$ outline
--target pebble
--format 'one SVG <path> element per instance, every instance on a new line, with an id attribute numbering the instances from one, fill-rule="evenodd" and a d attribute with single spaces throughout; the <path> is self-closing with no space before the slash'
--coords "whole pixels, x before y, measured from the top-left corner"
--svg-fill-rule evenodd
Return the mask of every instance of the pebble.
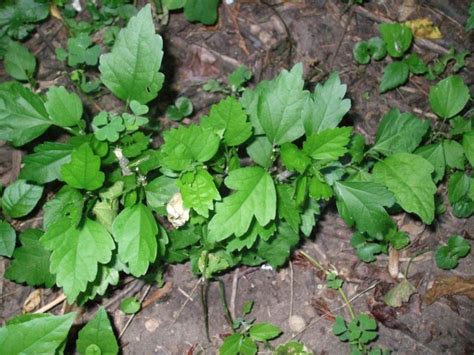
<path id="1" fill-rule="evenodd" d="M 289 326 L 292 332 L 299 332 L 303 330 L 305 328 L 306 324 L 304 318 L 298 315 L 292 315 L 289 319 Z"/>
<path id="2" fill-rule="evenodd" d="M 153 318 L 152 318 L 148 320 L 143 324 L 148 332 L 152 333 L 159 327 L 160 323 L 159 321 Z"/>

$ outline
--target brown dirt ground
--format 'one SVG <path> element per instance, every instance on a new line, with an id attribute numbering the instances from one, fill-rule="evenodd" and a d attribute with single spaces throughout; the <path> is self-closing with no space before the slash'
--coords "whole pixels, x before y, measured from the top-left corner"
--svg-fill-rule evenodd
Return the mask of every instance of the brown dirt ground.
<path id="1" fill-rule="evenodd" d="M 343 2 L 336 0 L 267 1 L 237 0 L 235 5 L 221 5 L 219 23 L 211 28 L 187 23 L 181 14 L 172 14 L 169 25 L 159 28 L 166 42 L 164 65 L 171 94 L 163 97 L 159 107 L 165 107 L 179 94 L 191 97 L 196 109 L 195 119 L 205 113 L 221 97 L 203 92 L 202 84 L 210 79 L 223 79 L 241 63 L 251 68 L 257 80 L 270 78 L 282 68 L 302 61 L 310 88 L 334 70 L 339 71 L 343 82 L 348 85 L 348 96 L 352 101 L 352 108 L 347 118 L 371 142 L 374 137 L 378 121 L 388 109 L 394 107 L 430 118 L 427 97 L 430 83 L 423 78 L 412 78 L 406 86 L 384 95 L 378 94 L 378 84 L 384 64 L 376 63 L 361 67 L 354 64 L 351 53 L 354 42 L 377 35 L 377 22 L 429 17 L 439 26 L 445 38 L 435 42 L 417 41 L 413 49 L 426 60 L 432 59 L 450 47 L 472 50 L 472 41 L 462 29 L 467 17 L 468 0 L 445 2 L 441 0 L 415 1 L 402 0 L 370 1 L 362 7 L 347 8 Z M 387 272 L 388 258 L 382 255 L 373 265 L 358 261 L 349 242 L 352 233 L 337 216 L 333 206 L 328 206 L 313 235 L 301 248 L 326 265 L 334 265 L 345 280 L 345 289 L 357 311 L 371 313 L 379 320 L 380 336 L 375 344 L 401 354 L 472 354 L 474 350 L 474 305 L 472 300 L 464 296 L 443 297 L 428 305 L 423 297 L 435 280 L 443 276 L 473 277 L 474 253 L 464 259 L 455 271 L 445 272 L 435 267 L 431 251 L 414 260 L 410 268 L 409 280 L 418 290 L 407 304 L 397 309 L 384 306 L 381 297 L 396 282 Z M 320 273 L 306 264 L 295 253 L 291 266 L 277 271 L 241 267 L 222 276 L 229 304 L 233 282 L 235 291 L 235 309 L 239 310 L 246 299 L 255 301 L 253 316 L 259 321 L 271 321 L 284 329 L 284 335 L 272 344 L 278 344 L 293 337 L 302 341 L 317 354 L 349 354 L 347 344 L 341 343 L 330 333 L 334 315 L 349 317 L 337 292 L 326 288 Z M 171 291 L 163 298 L 142 310 L 129 325 L 121 339 L 124 354 L 173 354 L 214 353 L 230 329 L 225 320 L 217 282 L 211 283 L 208 296 L 211 343 L 206 340 L 203 315 L 196 278 L 187 264 L 169 267 L 165 279 L 172 284 Z M 399 226 L 412 236 L 412 245 L 400 253 L 400 270 L 404 271 L 409 258 L 421 250 L 433 249 L 455 232 L 473 241 L 474 219 L 458 220 L 448 211 L 431 227 L 425 228 L 407 214 L 396 216 Z M 42 90 L 55 83 L 70 84 L 65 80 L 64 69 L 55 59 L 50 47 L 65 43 L 67 33 L 57 20 L 53 19 L 41 25 L 41 35 L 35 34 L 27 44 L 39 58 L 40 66 L 38 81 Z M 12 283 L 0 277 L 0 321 L 5 320 L 19 313 L 26 298 L 34 289 Z M 118 300 L 133 293 L 140 297 L 146 289 L 141 282 L 126 279 L 102 301 L 108 308 L 119 334 L 129 319 L 118 310 Z M 0 178 L 4 186 L 18 175 L 21 152 L 2 144 L 0 148 Z M 307 326 L 299 335 L 291 332 L 288 322 L 289 311 L 304 318 Z M 108 95 L 94 98 L 100 107 L 113 110 L 120 104 Z M 42 290 L 42 304 L 46 304 L 60 295 L 57 290 Z M 41 225 L 41 216 L 16 223 L 19 228 Z M 468 83 L 472 86 L 472 59 L 462 73 Z M 52 310 L 57 313 L 72 309 L 63 304 Z M 9 261 L 0 257 L 0 276 Z M 83 309 L 84 320 L 91 316 L 92 308 Z M 89 102 L 88 109 L 94 113 L 99 107 Z M 0 78 L 6 81 L 4 72 L 0 67 Z M 161 117 L 157 117 L 166 126 L 171 124 Z M 146 299 L 157 291 L 153 286 Z"/>

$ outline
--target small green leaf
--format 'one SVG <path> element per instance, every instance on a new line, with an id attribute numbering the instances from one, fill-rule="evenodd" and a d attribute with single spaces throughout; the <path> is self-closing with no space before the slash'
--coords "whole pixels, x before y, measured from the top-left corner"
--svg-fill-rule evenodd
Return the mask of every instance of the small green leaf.
<path id="1" fill-rule="evenodd" d="M 278 215 L 287 222 L 296 233 L 298 233 L 301 222 L 301 217 L 299 208 L 295 201 L 293 197 L 294 193 L 294 187 L 290 185 L 286 184 L 278 184 L 277 187 L 278 205 L 277 207 Z"/>
<path id="2" fill-rule="evenodd" d="M 120 308 L 124 313 L 129 314 L 133 314 L 137 313 L 140 309 L 141 305 L 138 299 L 134 297 L 127 297 L 121 301 Z"/>
<path id="3" fill-rule="evenodd" d="M 419 155 L 404 153 L 397 153 L 375 164 L 373 171 L 375 180 L 385 185 L 394 195 L 397 202 L 405 211 L 416 213 L 422 220 L 425 224 L 431 224 L 434 218 L 435 207 L 434 204 L 434 195 L 437 189 L 432 180 L 431 174 L 434 170 L 433 165 Z"/>
<path id="4" fill-rule="evenodd" d="M 148 206 L 155 210 L 159 210 L 159 209 L 164 207 L 175 193 L 179 191 L 176 183 L 177 181 L 176 179 L 165 176 L 161 176 L 149 182 L 145 187 L 145 191 L 147 203 Z"/>
<path id="5" fill-rule="evenodd" d="M 84 189 L 92 191 L 98 189 L 103 185 L 105 178 L 105 174 L 99 170 L 101 165 L 100 158 L 96 156 L 88 143 L 84 143 L 73 151 L 71 161 L 61 167 L 61 178 L 70 186 L 77 189 Z"/>
<path id="6" fill-rule="evenodd" d="M 346 147 L 349 142 L 352 129 L 352 127 L 343 127 L 339 128 L 328 129 L 312 135 L 308 137 L 303 146 L 303 150 L 307 155 L 316 160 L 336 160 L 348 151 Z"/>
<path id="7" fill-rule="evenodd" d="M 446 164 L 449 167 L 458 169 L 463 170 L 465 161 L 464 154 L 464 150 L 461 144 L 454 140 L 446 140 L 448 139 L 442 141 Z"/>
<path id="8" fill-rule="evenodd" d="M 163 135 L 165 143 L 161 147 L 161 161 L 164 166 L 170 169 L 179 171 L 187 169 L 195 162 L 203 163 L 211 159 L 216 153 L 218 149 L 220 141 L 219 137 L 211 130 L 195 125 L 191 125 L 187 127 L 183 126 L 164 132 Z"/>
<path id="9" fill-rule="evenodd" d="M 463 137 L 462 141 L 462 145 L 464 149 L 464 153 L 469 162 L 472 168 L 473 166 L 474 168 L 474 131 L 471 131 L 464 134 Z"/>
<path id="10" fill-rule="evenodd" d="M 453 117 L 459 113 L 465 106 L 469 100 L 470 96 L 469 89 L 460 76 L 456 75 L 452 75 L 442 80 L 430 89 L 429 100 L 433 111 L 439 116 L 446 119 Z"/>
<path id="11" fill-rule="evenodd" d="M 222 355 L 239 355 L 239 352 L 244 338 L 242 334 L 237 333 L 233 333 L 235 334 L 230 335 L 225 338 L 223 343 L 219 349 L 219 354 Z"/>
<path id="12" fill-rule="evenodd" d="M 334 326 L 333 324 L 332 330 L 333 334 L 339 337 L 341 335 L 348 331 L 347 326 L 345 321 L 342 317 L 338 316 L 336 316 Z"/>
<path id="13" fill-rule="evenodd" d="M 396 61 L 391 63 L 385 67 L 381 83 L 380 84 L 380 92 L 383 93 L 398 87 L 404 84 L 407 80 L 409 76 L 409 66 L 405 62 L 401 61 Z"/>
<path id="14" fill-rule="evenodd" d="M 24 180 L 19 179 L 5 188 L 3 193 L 2 202 L 2 207 L 9 216 L 13 218 L 17 218 L 25 216 L 33 210 L 43 193 L 43 187 L 28 183 Z"/>
<path id="15" fill-rule="evenodd" d="M 139 116 L 147 114 L 149 111 L 149 109 L 147 105 L 142 104 L 139 102 L 135 100 L 131 100 L 130 104 L 130 108 L 135 115 Z"/>
<path id="16" fill-rule="evenodd" d="M 0 255 L 5 256 L 9 258 L 11 257 L 15 249 L 16 239 L 16 231 L 12 228 L 10 224 L 4 221 L 0 221 Z"/>
<path id="17" fill-rule="evenodd" d="M 56 125 L 63 127 L 69 127 L 78 125 L 83 113 L 83 106 L 80 97 L 74 93 L 70 93 L 63 87 L 58 87 L 52 86 L 47 93 L 47 101 L 45 106 L 50 118 Z"/>
<path id="18" fill-rule="evenodd" d="M 353 50 L 353 57 L 356 62 L 363 65 L 367 64 L 370 62 L 371 58 L 369 50 L 369 46 L 367 42 L 365 41 L 359 41 L 354 45 Z"/>
<path id="19" fill-rule="evenodd" d="M 252 325 L 249 330 L 249 333 L 251 337 L 258 341 L 267 341 L 275 338 L 279 336 L 282 332 L 280 328 L 272 324 L 268 323 L 259 323 Z"/>
<path id="20" fill-rule="evenodd" d="M 443 144 L 439 143 L 436 144 L 424 145 L 419 148 L 415 151 L 415 154 L 419 155 L 428 161 L 433 165 L 434 169 L 433 181 L 436 183 L 442 180 L 445 174 L 446 164 L 444 151 Z"/>
<path id="21" fill-rule="evenodd" d="M 337 277 L 338 276 L 334 273 L 332 272 L 327 275 L 326 279 L 328 287 L 332 289 L 336 289 L 336 290 L 342 287 L 343 284 L 343 280 Z"/>
<path id="22" fill-rule="evenodd" d="M 373 59 L 377 61 L 381 60 L 386 57 L 387 52 L 386 45 L 384 41 L 384 40 L 379 37 L 373 37 L 368 40 L 368 45 L 370 54 L 372 58 Z"/>
<path id="23" fill-rule="evenodd" d="M 246 66 L 242 65 L 241 65 L 231 73 L 228 77 L 228 81 L 234 91 L 239 90 L 245 82 L 246 82 L 251 79 L 252 75 L 252 73 Z"/>
<path id="24" fill-rule="evenodd" d="M 44 285 L 49 288 L 55 284 L 55 279 L 54 275 L 50 273 L 50 254 L 39 241 L 44 232 L 36 229 L 28 229 L 20 234 L 19 238 L 22 246 L 15 249 L 11 262 L 5 273 L 5 277 L 10 280 L 20 283 L 25 283 L 31 286 L 40 286 Z"/>
<path id="25" fill-rule="evenodd" d="M 145 104 L 154 99 L 161 88 L 164 80 L 164 75 L 159 72 L 163 55 L 163 45 L 161 36 L 156 34 L 151 11 L 151 6 L 147 5 L 141 9 L 139 13 L 130 20 L 126 28 L 122 29 L 119 33 L 111 53 L 101 56 L 99 69 L 101 73 L 101 79 L 105 86 L 109 88 L 115 96 L 125 101 L 135 100 L 142 104 Z"/>
<path id="26" fill-rule="evenodd" d="M 448 186 L 448 193 L 449 203 L 453 204 L 462 200 L 463 198 L 468 196 L 471 186 L 471 178 L 463 172 L 458 171 L 454 173 L 449 177 Z"/>
<path id="27" fill-rule="evenodd" d="M 265 168 L 269 168 L 272 164 L 273 147 L 266 136 L 257 136 L 247 148 L 247 153 L 254 162 L 261 166 Z"/>
<path id="28" fill-rule="evenodd" d="M 267 241 L 262 238 L 259 241 L 257 245 L 257 252 L 259 257 L 260 257 L 275 269 L 285 264 L 290 256 L 293 249 L 298 243 L 300 239 L 299 234 L 292 229 L 287 223 L 280 223 L 277 232 Z"/>
<path id="29" fill-rule="evenodd" d="M 98 45 L 92 45 L 93 43 L 89 35 L 85 33 L 80 33 L 77 37 L 73 37 L 69 38 L 67 42 L 68 54 L 67 58 L 68 60 L 68 65 L 72 67 L 83 64 L 91 66 L 95 66 L 101 53 L 101 47 Z"/>
<path id="30" fill-rule="evenodd" d="M 11 41 L 5 54 L 4 59 L 4 66 L 7 73 L 15 79 L 22 81 L 27 81 L 32 78 L 36 68 L 36 59 L 34 55 L 24 46 L 17 42 Z"/>
<path id="31" fill-rule="evenodd" d="M 143 204 L 139 203 L 132 207 L 125 208 L 116 218 L 112 227 L 113 231 L 113 235 L 118 245 L 118 253 L 120 260 L 128 264 L 131 274 L 137 277 L 144 275 L 149 267 L 149 263 L 153 262 L 156 258 L 157 254 L 157 241 L 158 227 L 155 219 L 150 209 Z"/>
<path id="32" fill-rule="evenodd" d="M 107 141 L 112 143 L 117 141 L 120 136 L 120 132 L 124 131 L 126 127 L 121 116 L 115 116 L 109 117 L 107 112 L 102 111 L 92 119 L 92 127 L 94 131 L 94 136 L 100 141 Z"/>
<path id="33" fill-rule="evenodd" d="M 236 146 L 245 142 L 252 135 L 252 126 L 247 119 L 247 116 L 240 103 L 234 97 L 230 96 L 216 104 L 212 106 L 209 116 L 203 116 L 201 120 L 203 128 L 211 128 L 218 132 L 223 132 L 223 137 L 224 143 L 228 146 Z"/>
<path id="34" fill-rule="evenodd" d="M 96 345 L 100 354 L 105 355 L 113 355 L 118 354 L 119 348 L 110 322 L 106 310 L 101 306 L 92 320 L 89 321 L 79 332 L 76 346 L 76 350 L 80 353 L 87 353 L 87 350 L 90 345 Z"/>
<path id="35" fill-rule="evenodd" d="M 311 163 L 311 160 L 305 152 L 299 149 L 295 144 L 291 143 L 284 143 L 280 148 L 280 154 L 283 165 L 290 171 L 296 171 L 302 174 Z"/>
<path id="36" fill-rule="evenodd" d="M 412 73 L 417 75 L 421 75 L 424 74 L 428 71 L 428 67 L 427 66 L 423 61 L 416 53 L 411 53 L 404 61 L 408 66 L 411 74 Z"/>
<path id="37" fill-rule="evenodd" d="M 19 323 L 11 324 L 4 327 L 0 328 L 0 348 L 3 354 L 54 354 L 61 346 L 65 341 L 70 328 L 76 316 L 76 313 L 69 313 L 62 316 L 47 316 L 36 318 Z"/>
<path id="38" fill-rule="evenodd" d="M 411 29 L 407 26 L 397 23 L 383 23 L 379 25 L 379 30 L 381 34 L 382 38 L 386 44 L 386 48 L 388 53 L 391 57 L 398 58 L 402 56 L 410 47 L 413 39 L 413 35 Z"/>
<path id="39" fill-rule="evenodd" d="M 450 237 L 446 246 L 442 246 L 437 249 L 435 256 L 436 263 L 438 267 L 447 270 L 455 268 L 458 264 L 458 260 L 468 255 L 470 251 L 470 245 L 465 239 L 458 235 L 455 235 Z"/>

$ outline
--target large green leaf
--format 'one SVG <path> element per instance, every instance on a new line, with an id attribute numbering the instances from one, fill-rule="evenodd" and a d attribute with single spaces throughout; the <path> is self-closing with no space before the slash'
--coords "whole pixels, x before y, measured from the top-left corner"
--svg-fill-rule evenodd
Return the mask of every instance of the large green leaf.
<path id="1" fill-rule="evenodd" d="M 456 75 L 451 75 L 430 88 L 429 99 L 433 111 L 442 118 L 449 118 L 453 117 L 461 111 L 469 100 L 470 96 L 469 89 L 460 76 Z"/>
<path id="2" fill-rule="evenodd" d="M 225 181 L 227 187 L 237 191 L 224 199 L 222 202 L 216 204 L 216 213 L 209 224 L 209 239 L 213 241 L 217 241 L 225 239 L 231 235 L 240 236 L 247 232 L 254 217 L 262 227 L 275 218 L 276 208 L 276 193 L 274 184 L 272 178 L 263 168 L 257 167 L 248 167 L 231 171 Z"/>
<path id="3" fill-rule="evenodd" d="M 308 99 L 308 92 L 303 90 L 304 82 L 302 76 L 303 72 L 303 68 L 302 64 L 296 64 L 290 72 L 284 70 L 262 90 L 260 90 L 257 107 L 257 118 L 261 127 L 271 143 L 280 145 L 284 143 L 293 141 L 303 135 L 304 131 L 301 113 L 303 106 Z"/>
<path id="4" fill-rule="evenodd" d="M 113 355 L 118 354 L 119 348 L 109 319 L 106 310 L 101 306 L 93 319 L 88 322 L 84 328 L 82 328 L 78 335 L 76 350 L 80 353 L 89 354 L 90 349 L 95 348 L 94 345 L 98 348 L 97 354 L 106 355 Z"/>
<path id="5" fill-rule="evenodd" d="M 377 239 L 381 239 L 391 226 L 393 226 L 393 222 L 390 218 L 384 207 L 390 207 L 395 203 L 393 195 L 383 185 L 373 182 L 355 182 L 336 182 L 334 187 L 338 200 L 338 207 L 340 214 L 346 213 L 351 222 L 355 223 L 356 227 L 360 232 L 364 232 Z M 343 205 L 344 211 L 341 210 Z"/>
<path id="6" fill-rule="evenodd" d="M 179 179 L 177 184 L 181 192 L 185 208 L 193 208 L 197 213 L 207 218 L 209 214 L 208 211 L 213 209 L 213 201 L 221 199 L 219 192 L 216 187 L 212 177 L 204 168 L 200 167 L 193 171 L 184 173 Z"/>
<path id="7" fill-rule="evenodd" d="M 19 323 L 10 324 L 4 327 L 0 328 L 0 352 L 3 354 L 55 354 L 57 349 L 65 342 L 67 335 L 77 313 L 69 313 L 62 316 L 46 316 L 32 319 Z"/>
<path id="8" fill-rule="evenodd" d="M 348 151 L 346 147 L 349 142 L 352 129 L 352 127 L 343 127 L 339 128 L 328 129 L 312 135 L 308 137 L 303 146 L 303 150 L 307 155 L 316 160 L 336 160 Z"/>
<path id="9" fill-rule="evenodd" d="M 82 226 L 78 228 L 72 226 L 68 220 L 63 220 L 51 226 L 41 239 L 41 243 L 52 252 L 50 271 L 56 275 L 56 282 L 58 286 L 62 287 L 69 303 L 74 302 L 80 292 L 85 291 L 89 282 L 95 280 L 98 270 L 98 263 L 105 264 L 111 260 L 112 252 L 115 247 L 114 241 L 103 225 L 88 218 L 86 218 Z"/>
<path id="10" fill-rule="evenodd" d="M 251 337 L 258 341 L 267 341 L 275 338 L 281 334 L 282 330 L 278 327 L 270 323 L 256 323 L 251 326 L 249 330 L 249 333 Z"/>
<path id="11" fill-rule="evenodd" d="M 21 247 L 15 249 L 12 260 L 5 273 L 5 277 L 10 280 L 20 283 L 25 283 L 31 286 L 39 286 L 44 285 L 49 288 L 55 284 L 55 279 L 54 275 L 50 273 L 50 254 L 40 242 L 39 238 L 43 235 L 42 231 L 35 229 L 28 229 L 21 233 L 19 237 L 22 245 Z"/>
<path id="12" fill-rule="evenodd" d="M 24 145 L 44 133 L 52 123 L 49 119 L 43 102 L 39 96 L 17 82 L 0 83 L 0 139 L 6 140 L 17 146 Z"/>
<path id="13" fill-rule="evenodd" d="M 183 126 L 164 132 L 163 136 L 165 142 L 161 147 L 161 161 L 164 166 L 170 169 L 178 171 L 188 169 L 193 162 L 205 162 L 211 159 L 216 153 L 218 149 L 220 141 L 219 137 L 215 134 L 213 130 L 204 128 L 196 125 L 191 125 L 187 127 Z"/>
<path id="14" fill-rule="evenodd" d="M 149 264 L 155 260 L 157 255 L 157 241 L 158 227 L 154 217 L 150 209 L 143 204 L 140 203 L 130 207 L 125 208 L 116 218 L 112 227 L 114 237 L 118 245 L 118 253 L 120 260 L 128 264 L 131 274 L 137 277 L 144 275 L 148 268 Z"/>
<path id="15" fill-rule="evenodd" d="M 430 125 L 430 120 L 421 120 L 409 113 L 402 113 L 397 109 L 391 109 L 383 118 L 379 125 L 374 145 L 371 150 L 379 152 L 387 156 L 400 152 L 405 152 L 409 153 L 413 152 L 420 143 L 423 137 L 426 133 Z"/>
<path id="16" fill-rule="evenodd" d="M 434 200 L 434 195 L 437 189 L 432 179 L 431 174 L 434 170 L 433 165 L 419 155 L 404 153 L 397 153 L 374 165 L 373 173 L 375 180 L 385 185 L 394 195 L 397 202 L 405 211 L 414 213 L 418 215 L 424 223 L 431 224 L 434 218 L 435 207 Z"/>
<path id="17" fill-rule="evenodd" d="M 8 186 L 4 191 L 2 199 L 2 207 L 9 216 L 13 218 L 17 218 L 25 216 L 33 210 L 41 197 L 43 192 L 43 187 L 28 183 L 24 180 L 20 179 Z"/>
<path id="18" fill-rule="evenodd" d="M 246 141 L 250 136 L 252 132 L 252 126 L 247 119 L 247 116 L 240 103 L 234 97 L 230 96 L 216 104 L 212 106 L 209 116 L 205 116 L 201 118 L 202 126 L 216 130 L 218 132 L 223 132 L 223 139 L 225 144 L 229 146 L 234 146 L 239 145 Z"/>
<path id="19" fill-rule="evenodd" d="M 63 127 L 68 127 L 77 125 L 82 117 L 83 111 L 83 106 L 80 97 L 74 93 L 70 93 L 63 87 L 50 87 L 46 95 L 47 99 L 45 106 L 51 120 L 57 125 Z"/>
<path id="20" fill-rule="evenodd" d="M 134 100 L 144 104 L 154 99 L 161 88 L 164 80 L 164 75 L 159 72 L 163 55 L 162 49 L 163 45 L 161 36 L 155 33 L 155 29 L 151 12 L 151 6 L 147 4 L 135 17 L 131 18 L 126 28 L 122 29 L 119 33 L 111 53 L 101 56 L 99 69 L 101 73 L 101 80 L 112 92 L 116 96 L 121 99 L 128 102 Z"/>
<path id="21" fill-rule="evenodd" d="M 69 163 L 62 165 L 60 170 L 62 179 L 70 186 L 77 189 L 95 190 L 99 188 L 103 185 L 105 178 L 105 174 L 99 170 L 101 163 L 99 157 L 95 155 L 92 149 L 88 143 L 84 143 L 78 148 L 73 150 L 71 160 Z"/>
<path id="22" fill-rule="evenodd" d="M 347 85 L 341 83 L 338 73 L 334 71 L 323 85 L 318 84 L 315 89 L 312 99 L 307 101 L 303 108 L 303 117 L 305 132 L 308 136 L 325 130 L 337 127 L 345 114 L 349 111 L 351 104 L 350 99 L 344 99 L 347 89 Z"/>
<path id="23" fill-rule="evenodd" d="M 0 256 L 11 257 L 15 249 L 16 239 L 16 233 L 9 223 L 4 221 L 0 221 Z"/>
<path id="24" fill-rule="evenodd" d="M 69 144 L 46 142 L 45 143 L 38 145 L 34 148 L 34 153 L 25 156 L 23 160 L 24 165 L 20 173 L 20 178 L 32 181 L 40 184 L 44 184 L 60 178 L 60 170 L 63 164 L 68 163 L 71 159 L 71 154 L 73 150 L 73 146 Z"/>
<path id="25" fill-rule="evenodd" d="M 5 69 L 9 75 L 11 75 L 14 79 L 22 81 L 28 81 L 33 75 L 35 71 L 36 65 L 36 60 L 33 54 L 25 47 L 19 43 L 11 41 L 9 45 L 6 53 L 4 59 L 4 63 Z"/>

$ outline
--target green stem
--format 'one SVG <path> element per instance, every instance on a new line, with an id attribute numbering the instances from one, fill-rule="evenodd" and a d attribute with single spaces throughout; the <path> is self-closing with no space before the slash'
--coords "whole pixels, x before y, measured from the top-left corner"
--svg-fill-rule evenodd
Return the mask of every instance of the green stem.
<path id="1" fill-rule="evenodd" d="M 349 311 L 351 318 L 354 319 L 356 318 L 355 315 L 354 311 L 351 304 L 350 303 L 341 286 L 338 290 L 339 293 L 343 299 Z"/>
<path id="2" fill-rule="evenodd" d="M 225 318 L 228 323 L 233 330 L 234 328 L 233 323 L 234 323 L 228 307 L 227 304 L 225 294 L 225 286 L 222 280 L 219 279 L 218 282 L 219 282 L 220 298 L 224 308 L 225 314 Z"/>
<path id="3" fill-rule="evenodd" d="M 201 285 L 200 293 L 201 299 L 201 303 L 203 308 L 204 318 L 204 322 L 206 337 L 209 342 L 211 342 L 209 332 L 209 327 L 208 306 L 207 299 L 209 283 L 208 279 L 204 278 L 204 280 L 202 284 Z"/>

